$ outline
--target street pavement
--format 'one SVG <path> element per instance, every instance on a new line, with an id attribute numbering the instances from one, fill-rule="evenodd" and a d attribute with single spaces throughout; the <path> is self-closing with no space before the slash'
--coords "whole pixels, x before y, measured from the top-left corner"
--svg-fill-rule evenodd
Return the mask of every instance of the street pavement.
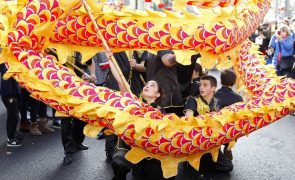
<path id="1" fill-rule="evenodd" d="M 100 140 L 85 138 L 85 144 L 90 147 L 88 151 L 79 152 L 74 155 L 74 160 L 72 164 L 68 166 L 62 165 L 64 155 L 61 142 L 60 129 L 51 134 L 46 134 L 38 137 L 26 134 L 23 142 L 23 146 L 18 148 L 10 148 L 6 147 L 6 112 L 0 100 L 0 180 L 85 180 L 108 180 L 112 178 L 112 172 L 110 162 L 106 161 L 104 149 L 104 140 Z M 233 151 L 234 158 L 233 162 L 234 166 L 234 170 L 229 174 L 224 175 L 220 174 L 214 174 L 212 179 L 221 180 L 290 180 L 295 179 L 295 117 L 288 116 L 279 121 L 238 140 Z M 196 179 L 192 176 L 190 177 L 182 177 L 177 179 Z M 127 179 L 132 179 L 129 174 Z"/>

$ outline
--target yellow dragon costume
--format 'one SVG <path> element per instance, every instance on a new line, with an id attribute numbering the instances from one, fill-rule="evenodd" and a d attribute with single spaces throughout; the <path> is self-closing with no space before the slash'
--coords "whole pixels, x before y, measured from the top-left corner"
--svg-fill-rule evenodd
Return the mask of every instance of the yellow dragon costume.
<path id="1" fill-rule="evenodd" d="M 247 39 L 256 29 L 270 7 L 270 0 L 250 0 L 246 1 L 236 0 L 173 0 L 174 8 L 177 12 L 163 10 L 163 12 L 128 10 L 124 8 L 119 11 L 90 0 L 86 0 L 92 9 L 96 21 L 105 39 L 114 51 L 137 49 L 143 49 L 152 51 L 164 49 L 172 49 L 176 53 L 178 62 L 184 64 L 189 64 L 189 59 L 180 58 L 185 54 L 201 53 L 202 57 L 201 62 L 204 67 L 209 68 L 217 64 L 221 67 L 233 66 L 239 75 L 240 80 L 251 95 L 245 102 L 237 103 L 219 111 L 188 119 L 171 114 L 163 114 L 159 111 L 141 102 L 132 94 L 116 92 L 103 87 L 97 87 L 76 77 L 74 73 L 62 65 L 70 53 L 74 50 L 82 52 L 84 61 L 90 58 L 96 53 L 102 50 L 102 41 L 97 35 L 93 25 L 80 0 L 21 0 L 16 3 L 0 1 L 1 9 L 0 21 L 1 25 L 1 44 L 2 50 L 1 61 L 7 63 L 9 69 L 4 78 L 13 77 L 37 99 L 56 109 L 60 114 L 74 116 L 88 123 L 85 133 L 91 136 L 95 135 L 102 127 L 107 127 L 132 147 L 126 156 L 129 161 L 136 163 L 147 157 L 152 157 L 160 160 L 165 178 L 177 175 L 177 166 L 179 162 L 187 161 L 198 170 L 200 157 L 204 154 L 210 152 L 216 161 L 220 145 L 231 142 L 241 137 L 278 120 L 295 109 L 295 80 L 277 77 L 273 68 L 265 65 L 263 57 L 256 51 L 257 47 L 251 43 Z M 48 47 L 56 48 L 61 61 L 57 62 L 53 56 L 45 54 L 43 50 Z M 198 14 L 189 13 L 184 9 L 187 4 L 201 7 Z"/>

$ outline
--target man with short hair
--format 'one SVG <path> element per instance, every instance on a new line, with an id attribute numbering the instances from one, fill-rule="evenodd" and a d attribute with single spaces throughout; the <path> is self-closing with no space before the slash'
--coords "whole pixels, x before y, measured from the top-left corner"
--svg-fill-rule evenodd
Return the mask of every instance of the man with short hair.
<path id="1" fill-rule="evenodd" d="M 220 100 L 214 97 L 217 85 L 217 81 L 216 78 L 210 75 L 201 76 L 199 89 L 200 91 L 200 95 L 196 97 L 189 97 L 185 105 L 184 111 L 186 117 L 190 117 L 199 115 L 203 115 L 206 113 L 219 111 L 221 105 Z M 223 152 L 219 151 L 217 162 L 213 162 L 212 158 L 210 153 L 204 154 L 200 160 L 200 166 L 198 176 L 201 176 L 203 178 L 209 178 L 209 171 L 213 170 L 221 172 L 228 172 L 232 171 L 233 167 L 231 160 L 227 158 Z M 186 166 L 184 166 L 184 170 L 189 167 L 188 171 L 183 171 L 184 174 L 182 176 L 188 177 L 193 175 L 191 173 L 195 172 L 194 168 L 192 168 L 189 164 Z"/>
<path id="2" fill-rule="evenodd" d="M 236 82 L 236 76 L 235 72 L 229 69 L 225 70 L 221 73 L 221 81 L 222 87 L 216 92 L 215 97 L 219 99 L 221 101 L 221 105 L 220 107 L 221 109 L 227 106 L 229 106 L 237 102 L 241 102 L 243 101 L 242 97 L 238 94 L 232 89 Z M 227 157 L 232 160 L 233 158 L 231 150 L 227 150 L 227 148 L 229 144 L 225 144 L 224 152 Z"/>
<path id="3" fill-rule="evenodd" d="M 200 95 L 195 98 L 190 96 L 185 105 L 184 112 L 185 110 L 185 116 L 188 117 L 193 116 L 202 115 L 209 112 L 218 111 L 220 108 L 220 100 L 214 97 L 217 85 L 217 81 L 214 76 L 209 75 L 201 76 L 199 90 L 200 91 Z"/>
<path id="4" fill-rule="evenodd" d="M 73 154 L 77 151 L 84 150 L 88 150 L 88 147 L 83 144 L 83 143 L 85 136 L 83 133 L 84 126 L 86 125 L 86 122 L 85 122 L 73 117 L 63 117 L 61 120 L 61 133 L 63 148 L 64 146 L 65 156 L 63 162 L 63 164 L 68 165 L 72 163 L 73 159 Z M 91 72 L 90 73 L 91 75 L 90 77 L 86 77 L 83 73 L 76 69 L 74 69 L 74 70 L 77 75 L 77 76 L 89 81 L 93 81 L 95 79 L 94 70 L 94 62 L 93 64 L 91 59 L 84 64 L 82 64 L 82 56 L 80 52 L 74 52 L 74 56 L 75 60 L 74 64 L 81 69 L 87 73 Z"/>
<path id="5" fill-rule="evenodd" d="M 232 89 L 236 82 L 236 77 L 237 79 L 235 72 L 229 69 L 225 70 L 221 73 L 221 81 L 222 87 L 218 90 L 214 96 L 220 100 L 221 102 L 221 109 L 227 106 L 229 106 L 237 102 L 241 102 L 243 101 L 242 97 L 238 94 Z"/>

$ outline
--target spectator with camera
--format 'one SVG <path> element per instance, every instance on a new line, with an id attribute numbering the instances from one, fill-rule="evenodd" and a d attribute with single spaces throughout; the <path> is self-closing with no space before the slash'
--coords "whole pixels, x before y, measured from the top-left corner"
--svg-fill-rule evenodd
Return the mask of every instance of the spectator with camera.
<path id="1" fill-rule="evenodd" d="M 284 25 L 280 27 L 276 33 L 272 38 L 269 45 L 270 49 L 273 53 L 273 55 L 272 64 L 276 67 L 277 71 L 277 74 L 280 76 L 288 75 L 288 74 L 291 69 L 288 68 L 286 64 L 288 64 L 292 61 L 293 55 L 293 49 L 294 39 L 290 32 L 289 28 L 285 25 Z"/>

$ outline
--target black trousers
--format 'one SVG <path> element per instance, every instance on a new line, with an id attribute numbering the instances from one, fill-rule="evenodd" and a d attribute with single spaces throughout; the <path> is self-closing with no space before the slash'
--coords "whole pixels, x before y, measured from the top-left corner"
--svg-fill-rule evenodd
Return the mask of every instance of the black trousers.
<path id="1" fill-rule="evenodd" d="M 39 106 L 38 111 L 39 118 L 46 118 L 47 116 L 47 105 L 45 103 L 41 102 L 39 102 Z"/>
<path id="2" fill-rule="evenodd" d="M 107 158 L 110 159 L 112 158 L 114 153 L 116 149 L 116 146 L 118 141 L 118 137 L 115 135 L 106 135 L 105 138 L 105 149 Z"/>
<path id="3" fill-rule="evenodd" d="M 22 88 L 21 91 L 21 101 L 20 105 L 21 117 L 21 121 L 24 122 L 28 121 L 27 116 L 28 107 L 30 107 L 30 111 L 29 109 L 30 114 L 30 118 L 31 122 L 36 122 L 37 120 L 37 116 L 39 108 L 39 106 L 40 102 L 35 99 L 31 97 L 30 98 L 30 94 L 26 89 Z"/>
<path id="4" fill-rule="evenodd" d="M 5 106 L 7 110 L 7 127 L 6 125 L 7 135 L 8 139 L 15 139 L 17 125 L 19 120 L 19 111 L 18 107 L 19 103 L 18 96 L 12 96 L 8 97 L 2 96 L 2 101 Z"/>
<path id="5" fill-rule="evenodd" d="M 223 173 L 228 173 L 233 170 L 233 166 L 232 162 L 223 152 L 219 151 L 217 162 L 213 162 L 211 154 L 207 154 L 203 155 L 200 161 L 200 164 L 199 171 L 197 171 L 187 162 L 181 163 L 179 167 L 177 176 L 176 176 L 175 180 L 198 179 L 212 179 L 212 177 L 216 172 Z M 203 178 L 199 178 L 202 177 L 203 175 Z"/>
<path id="6" fill-rule="evenodd" d="M 61 121 L 61 127 L 62 143 L 64 148 L 65 154 L 71 154 L 75 152 L 76 150 L 76 145 L 77 145 L 81 144 L 84 140 L 85 136 L 83 133 L 83 129 L 86 124 L 86 122 L 70 117 L 66 117 L 68 118 L 62 118 Z"/>
<path id="7" fill-rule="evenodd" d="M 163 172 L 161 167 L 161 163 L 159 160 L 155 159 L 146 159 L 148 158 L 144 159 L 134 166 L 132 174 L 133 174 L 133 178 L 136 180 L 174 180 L 175 177 L 172 177 L 167 179 L 163 177 Z"/>
<path id="8" fill-rule="evenodd" d="M 277 75 L 280 76 L 287 76 L 287 77 L 295 79 L 295 70 L 291 71 L 292 70 L 277 70 Z"/>
<path id="9" fill-rule="evenodd" d="M 117 146 L 112 157 L 112 167 L 114 174 L 113 180 L 122 180 L 126 179 L 126 176 L 131 170 L 134 165 L 125 158 L 125 156 L 130 149 L 131 149 L 129 145 L 126 144 L 123 140 L 119 139 L 118 140 Z"/>
<path id="10" fill-rule="evenodd" d="M 135 180 L 164 180 L 163 174 L 160 161 L 156 159 L 149 159 L 151 160 L 145 159 L 143 160 L 137 164 L 133 164 L 126 159 L 125 156 L 127 153 L 131 148 L 130 146 L 126 144 L 123 140 L 119 139 L 118 138 L 118 143 L 115 151 L 112 158 L 112 167 L 114 174 L 114 176 L 112 180 L 122 180 L 126 179 L 126 175 L 132 170 L 133 178 Z M 168 179 L 171 180 L 175 178 L 173 177 Z"/>
<path id="11" fill-rule="evenodd" d="M 52 117 L 53 121 L 54 121 L 58 119 L 59 119 L 59 118 L 55 116 L 56 112 L 56 111 L 53 107 L 52 110 Z"/>

